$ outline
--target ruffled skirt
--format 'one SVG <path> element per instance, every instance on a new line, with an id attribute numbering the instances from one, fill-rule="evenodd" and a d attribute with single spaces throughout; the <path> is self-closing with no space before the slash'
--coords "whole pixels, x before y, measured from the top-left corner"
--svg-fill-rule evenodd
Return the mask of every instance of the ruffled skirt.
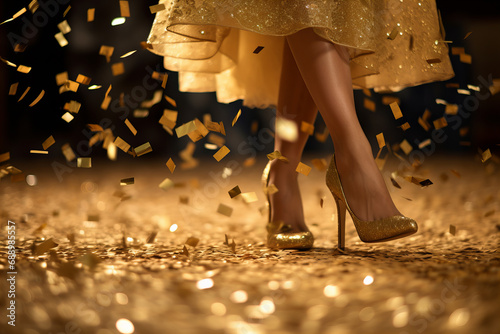
<path id="1" fill-rule="evenodd" d="M 157 12 L 148 40 L 151 51 L 164 57 L 164 65 L 166 69 L 179 72 L 179 86 L 181 91 L 198 92 L 216 91 L 218 101 L 227 103 L 240 99 L 248 107 L 265 107 L 277 104 L 285 37 L 302 29 L 311 28 L 320 36 L 334 43 L 349 47 L 353 84 L 354 88 L 374 88 L 378 91 L 396 91 L 408 86 L 449 79 L 454 76 L 448 54 L 448 49 L 434 0 L 197 0 L 160 0 L 163 9 Z"/>

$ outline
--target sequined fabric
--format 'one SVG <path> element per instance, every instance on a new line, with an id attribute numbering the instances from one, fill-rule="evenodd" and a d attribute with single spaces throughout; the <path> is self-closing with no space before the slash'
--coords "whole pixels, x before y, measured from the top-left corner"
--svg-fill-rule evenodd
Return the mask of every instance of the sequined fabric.
<path id="1" fill-rule="evenodd" d="M 405 87 L 450 78 L 453 74 L 448 55 L 448 49 L 441 31 L 435 1 L 396 0 L 160 0 L 166 8 L 157 13 L 148 41 L 152 46 L 152 51 L 164 57 L 164 64 L 167 69 L 179 72 L 180 90 L 193 92 L 216 91 L 219 102 L 230 102 L 242 98 L 245 105 L 261 107 L 276 105 L 277 101 L 285 36 L 306 28 L 314 28 L 316 33 L 326 39 L 349 48 L 351 59 L 351 67 L 354 87 L 374 88 L 380 90 L 396 91 Z M 252 53 L 259 45 L 265 47 L 259 54 Z"/>

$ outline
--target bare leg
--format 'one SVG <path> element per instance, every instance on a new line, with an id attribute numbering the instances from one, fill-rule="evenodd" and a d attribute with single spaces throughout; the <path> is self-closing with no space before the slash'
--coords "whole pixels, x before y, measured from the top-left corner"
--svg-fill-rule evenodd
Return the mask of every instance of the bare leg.
<path id="1" fill-rule="evenodd" d="M 271 215 L 271 221 L 276 222 L 281 221 L 291 226 L 294 232 L 308 231 L 304 221 L 304 216 L 301 198 L 297 178 L 298 174 L 295 170 L 298 164 L 301 160 L 303 150 L 309 136 L 308 134 L 299 131 L 299 136 L 296 142 L 289 142 L 284 140 L 277 135 L 275 139 L 275 150 L 279 150 L 283 155 L 289 159 L 289 164 L 278 160 L 274 160 L 271 165 L 269 182 L 278 188 L 278 192 L 270 196 L 271 206 L 272 210 Z M 302 120 L 309 123 L 314 123 L 317 113 L 317 108 L 304 82 L 296 65 L 287 43 L 285 43 L 285 48 L 283 58 L 283 68 L 281 77 L 279 98 L 277 112 L 277 117 L 282 117 L 295 122 L 300 130 Z"/>
<path id="2" fill-rule="evenodd" d="M 384 181 L 374 161 L 370 146 L 356 116 L 353 94 L 348 52 L 346 48 L 332 43 L 320 37 L 311 29 L 306 29 L 287 37 L 287 40 L 297 65 L 310 93 L 318 108 L 328 128 L 334 144 L 337 165 L 344 189 L 346 197 L 351 208 L 360 219 L 371 220 L 400 214 L 393 203 Z"/>

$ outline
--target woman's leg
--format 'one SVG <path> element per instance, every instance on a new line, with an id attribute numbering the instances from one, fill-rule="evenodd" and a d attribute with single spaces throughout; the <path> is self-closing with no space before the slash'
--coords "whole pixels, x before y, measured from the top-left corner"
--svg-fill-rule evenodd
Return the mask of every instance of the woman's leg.
<path id="1" fill-rule="evenodd" d="M 351 208 L 358 217 L 363 220 L 371 220 L 399 214 L 391 198 L 385 183 L 374 161 L 370 145 L 359 123 L 355 110 L 349 61 L 349 55 L 346 48 L 332 43 L 320 37 L 311 29 L 305 29 L 286 38 L 303 79 L 328 128 L 334 144 L 337 165 L 344 189 L 346 197 Z"/>
<path id="2" fill-rule="evenodd" d="M 270 196 L 271 208 L 271 221 L 276 222 L 281 221 L 291 226 L 294 232 L 308 231 L 305 224 L 301 198 L 297 178 L 298 174 L 295 170 L 301 159 L 303 150 L 309 136 L 307 133 L 299 131 L 298 139 L 294 142 L 285 141 L 277 135 L 275 139 L 275 150 L 279 150 L 289 160 L 288 164 L 277 159 L 271 162 L 269 184 L 273 184 L 278 188 L 278 192 Z M 317 108 L 301 76 L 287 43 L 286 42 L 283 58 L 283 67 L 280 84 L 280 90 L 277 111 L 277 117 L 285 118 L 296 123 L 300 131 L 301 122 L 314 123 L 317 113 Z"/>

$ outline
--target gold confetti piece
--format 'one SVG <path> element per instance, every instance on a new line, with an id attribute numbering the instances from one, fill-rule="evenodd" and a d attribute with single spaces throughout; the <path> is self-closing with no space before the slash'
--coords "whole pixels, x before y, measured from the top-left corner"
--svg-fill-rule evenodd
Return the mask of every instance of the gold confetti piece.
<path id="1" fill-rule="evenodd" d="M 148 237 L 146 241 L 147 244 L 151 244 L 154 243 L 156 237 L 158 232 L 154 231 L 155 232 L 151 232 Z"/>
<path id="2" fill-rule="evenodd" d="M 28 7 L 29 10 L 34 14 L 37 9 L 39 8 L 39 4 L 37 0 L 32 0 L 34 1 L 31 1 Z"/>
<path id="3" fill-rule="evenodd" d="M 220 203 L 217 209 L 217 213 L 219 213 L 228 217 L 232 216 L 233 208 L 224 204 Z"/>
<path id="4" fill-rule="evenodd" d="M 9 96 L 14 96 L 17 92 L 18 87 L 19 83 L 18 82 L 13 84 L 12 84 L 9 89 Z"/>
<path id="5" fill-rule="evenodd" d="M 418 122 L 422 127 L 423 128 L 427 131 L 429 131 L 431 127 L 429 123 L 420 117 L 418 118 Z"/>
<path id="6" fill-rule="evenodd" d="M 219 162 L 230 152 L 229 148 L 228 148 L 224 145 L 212 156 Z"/>
<path id="7" fill-rule="evenodd" d="M 199 238 L 194 237 L 190 237 L 186 240 L 185 245 L 187 245 L 192 247 L 196 247 L 198 244 L 200 240 Z"/>
<path id="8" fill-rule="evenodd" d="M 441 63 L 441 59 L 437 58 L 433 58 L 429 59 L 426 59 L 426 60 L 428 64 L 432 64 Z"/>
<path id="9" fill-rule="evenodd" d="M 386 144 L 385 143 L 385 139 L 383 133 L 380 133 L 376 135 L 377 143 L 378 141 L 379 148 L 383 148 Z"/>
<path id="10" fill-rule="evenodd" d="M 1 56 L 0 59 L 0 60 L 7 64 L 7 65 L 15 68 L 19 67 L 17 65 L 7 60 L 2 58 Z"/>
<path id="11" fill-rule="evenodd" d="M 33 154 L 48 154 L 48 151 L 36 150 L 30 150 L 30 153 Z"/>
<path id="12" fill-rule="evenodd" d="M 117 76 L 123 74 L 125 70 L 124 68 L 124 64 L 123 62 L 119 62 L 119 63 L 112 64 L 111 68 L 113 76 Z"/>
<path id="13" fill-rule="evenodd" d="M 7 153 L 0 154 L 0 163 L 7 161 L 10 159 L 10 152 L 5 152 Z"/>
<path id="14" fill-rule="evenodd" d="M 64 106 L 63 109 L 75 114 L 77 114 L 79 111 L 81 107 L 81 103 L 80 103 L 76 101 L 72 100 L 64 104 Z"/>
<path id="15" fill-rule="evenodd" d="M 137 134 L 137 130 L 136 129 L 131 123 L 128 119 L 124 119 L 126 120 L 124 122 L 129 129 L 133 134 L 135 136 Z"/>
<path id="16" fill-rule="evenodd" d="M 376 110 L 376 106 L 375 102 L 367 98 L 364 98 L 364 108 L 365 108 L 373 112 L 377 111 Z"/>
<path id="17" fill-rule="evenodd" d="M 23 94 L 21 96 L 18 100 L 17 102 L 19 102 L 24 99 L 24 98 L 30 90 L 30 87 L 27 87 Z"/>
<path id="18" fill-rule="evenodd" d="M 169 189 L 174 187 L 174 182 L 168 178 L 165 178 L 159 185 L 160 188 L 166 191 Z"/>
<path id="19" fill-rule="evenodd" d="M 432 142 L 430 138 L 428 139 L 423 141 L 419 143 L 418 147 L 420 148 L 418 149 L 421 149 L 431 144 Z"/>
<path id="20" fill-rule="evenodd" d="M 498 93 L 499 91 L 500 93 L 500 79 L 493 79 L 493 83 L 490 87 L 489 85 L 489 90 L 493 96 L 494 95 Z"/>
<path id="21" fill-rule="evenodd" d="M 252 157 L 248 157 L 250 158 L 245 159 L 243 163 L 244 168 L 245 167 L 249 167 L 253 166 L 256 162 L 256 159 Z"/>
<path id="22" fill-rule="evenodd" d="M 165 5 L 163 4 L 159 4 L 150 6 L 149 7 L 151 14 L 154 14 L 160 11 L 165 10 Z"/>
<path id="23" fill-rule="evenodd" d="M 407 122 L 406 122 L 400 126 L 403 131 L 405 131 L 409 129 L 410 128 L 410 124 Z"/>
<path id="24" fill-rule="evenodd" d="M 272 195 L 278 192 L 279 190 L 276 186 L 275 184 L 270 184 L 266 189 L 265 193 L 268 193 L 266 194 Z"/>
<path id="25" fill-rule="evenodd" d="M 183 249 L 181 255 L 185 255 L 183 256 L 189 257 L 189 252 L 185 245 L 184 244 Z"/>
<path id="26" fill-rule="evenodd" d="M 134 148 L 134 150 L 138 157 L 146 154 L 152 152 L 152 148 L 149 142 L 145 142 L 147 143 L 141 145 L 138 147 Z"/>
<path id="27" fill-rule="evenodd" d="M 126 18 L 124 17 L 116 17 L 118 18 L 114 18 L 111 23 L 111 26 L 117 26 L 125 23 L 126 22 Z"/>
<path id="28" fill-rule="evenodd" d="M 288 158 L 284 157 L 281 153 L 281 152 L 277 150 L 271 153 L 267 154 L 267 158 L 271 161 L 276 159 L 280 160 L 284 162 L 289 162 Z"/>
<path id="29" fill-rule="evenodd" d="M 194 142 L 195 142 L 201 139 L 206 136 L 209 132 L 209 131 L 203 124 L 203 123 L 196 118 L 193 120 L 196 127 L 196 130 L 194 130 L 188 133 L 189 138 Z"/>
<path id="30" fill-rule="evenodd" d="M 164 113 L 160 119 L 159 122 L 161 124 L 165 127 L 171 130 L 175 127 L 178 113 L 176 111 L 164 110 Z M 185 130 L 178 130 L 182 132 Z"/>
<path id="31" fill-rule="evenodd" d="M 28 106 L 31 107 L 32 107 L 36 105 L 43 97 L 45 93 L 45 92 L 46 91 L 42 90 L 38 97 Z"/>
<path id="32" fill-rule="evenodd" d="M 224 135 L 226 135 L 226 134 L 223 122 L 221 121 L 220 120 L 219 125 L 220 133 Z M 490 89 L 491 91 L 491 88 Z"/>
<path id="33" fill-rule="evenodd" d="M 134 50 L 126 53 L 119 57 L 121 58 L 125 58 L 130 56 L 137 52 L 137 50 Z"/>
<path id="34" fill-rule="evenodd" d="M 413 149 L 409 142 L 405 139 L 400 143 L 400 148 L 404 151 L 407 156 Z"/>
<path id="35" fill-rule="evenodd" d="M 95 8 L 89 8 L 87 11 L 87 22 L 93 22 L 95 18 Z"/>
<path id="36" fill-rule="evenodd" d="M 106 57 L 108 64 L 110 61 L 110 59 L 114 51 L 114 47 L 110 46 L 102 45 L 100 48 L 99 55 L 102 55 Z"/>
<path id="37" fill-rule="evenodd" d="M 129 151 L 130 147 L 130 145 L 122 139 L 120 137 L 116 137 L 116 138 L 113 143 L 119 148 L 126 153 Z"/>
<path id="38" fill-rule="evenodd" d="M 68 123 L 72 121 L 74 118 L 75 117 L 68 112 L 64 113 L 61 117 L 62 119 Z"/>
<path id="39" fill-rule="evenodd" d="M 67 34 L 67 33 L 71 32 L 71 28 L 68 23 L 67 20 L 65 20 L 63 21 L 57 25 L 58 28 L 62 34 Z"/>
<path id="40" fill-rule="evenodd" d="M 145 109 L 135 109 L 133 112 L 133 117 L 136 118 L 147 118 L 145 117 L 149 116 L 149 110 Z"/>
<path id="41" fill-rule="evenodd" d="M 3 24 L 14 20 L 18 17 L 22 15 L 27 12 L 26 8 L 24 7 L 16 13 L 14 14 L 12 18 L 8 19 L 0 24 L 1 25 Z"/>
<path id="42" fill-rule="evenodd" d="M 307 165 L 302 163 L 303 162 L 299 162 L 296 168 L 296 172 L 300 173 L 306 176 L 308 176 L 312 168 L 311 167 Z"/>
<path id="43" fill-rule="evenodd" d="M 462 95 L 469 95 L 471 94 L 469 90 L 465 89 L 457 89 L 457 92 Z"/>
<path id="44" fill-rule="evenodd" d="M 462 52 L 459 56 L 462 63 L 471 64 L 472 60 L 472 59 L 471 55 L 463 53 Z"/>
<path id="45" fill-rule="evenodd" d="M 440 129 L 447 126 L 448 124 L 444 116 L 440 118 L 433 121 L 433 126 L 434 124 L 435 129 Z"/>
<path id="46" fill-rule="evenodd" d="M 189 197 L 187 196 L 182 195 L 180 196 L 179 197 L 179 202 L 182 204 L 188 205 L 189 203 Z"/>
<path id="47" fill-rule="evenodd" d="M 254 120 L 253 122 L 252 120 L 251 127 L 251 132 L 252 134 L 256 134 L 258 130 L 259 124 L 260 123 L 256 120 Z"/>
<path id="48" fill-rule="evenodd" d="M 66 71 L 67 72 L 63 72 L 56 75 L 56 82 L 57 86 L 60 86 L 65 84 L 68 80 L 68 72 Z"/>
<path id="49" fill-rule="evenodd" d="M 327 167 L 327 161 L 324 159 L 312 159 L 311 161 L 313 165 L 317 170 L 321 172 L 326 171 Z"/>
<path id="50" fill-rule="evenodd" d="M 314 133 L 314 125 L 310 123 L 303 121 L 302 120 L 300 131 L 303 132 L 308 133 L 306 134 L 313 135 Z"/>
<path id="51" fill-rule="evenodd" d="M 167 102 L 171 104 L 172 106 L 177 107 L 176 101 L 168 96 L 165 95 L 165 100 L 166 98 Z"/>
<path id="52" fill-rule="evenodd" d="M 452 55 L 459 55 L 465 53 L 465 51 L 464 47 L 452 47 L 451 51 Z"/>
<path id="53" fill-rule="evenodd" d="M 22 73 L 26 74 L 30 72 L 32 68 L 24 65 L 20 65 L 17 67 L 17 71 Z"/>
<path id="54" fill-rule="evenodd" d="M 214 144 L 209 143 L 205 143 L 204 146 L 206 149 L 211 150 L 216 150 L 220 147 Z"/>
<path id="55" fill-rule="evenodd" d="M 448 83 L 444 86 L 447 88 L 458 88 L 460 87 L 459 83 Z"/>
<path id="56" fill-rule="evenodd" d="M 258 201 L 258 198 L 255 192 L 251 192 L 247 193 L 241 193 L 240 195 L 245 203 L 247 204 Z"/>
<path id="57" fill-rule="evenodd" d="M 456 229 L 455 225 L 450 224 L 449 227 L 449 233 L 454 236 L 456 235 Z"/>
<path id="58" fill-rule="evenodd" d="M 175 163 L 173 162 L 172 158 L 169 158 L 169 159 L 166 164 L 166 165 L 170 171 L 172 173 L 173 173 L 176 167 Z"/>
<path id="59" fill-rule="evenodd" d="M 102 102 L 100 108 L 104 110 L 107 110 L 112 100 L 111 96 L 105 96 L 105 97 Z"/>
<path id="60" fill-rule="evenodd" d="M 197 128 L 194 120 L 177 127 L 175 130 L 178 137 L 179 138 L 184 136 L 191 132 L 196 130 Z"/>
<path id="61" fill-rule="evenodd" d="M 41 255 L 45 253 L 51 249 L 56 247 L 59 245 L 58 244 L 54 242 L 52 238 L 46 240 L 40 244 L 35 246 L 33 250 L 33 255 Z"/>
<path id="62" fill-rule="evenodd" d="M 276 135 L 285 141 L 294 142 L 298 139 L 298 130 L 297 125 L 294 121 L 286 119 L 281 117 L 277 117 L 276 120 Z M 235 122 L 234 120 L 233 123 Z"/>
<path id="63" fill-rule="evenodd" d="M 122 17 L 130 17 L 130 12 L 129 3 L 130 2 L 121 0 L 119 1 L 120 7 L 120 12 Z"/>
<path id="64" fill-rule="evenodd" d="M 120 186 L 132 185 L 136 182 L 135 181 L 134 177 L 130 177 L 130 178 L 121 179 L 120 182 Z"/>
<path id="65" fill-rule="evenodd" d="M 362 89 L 364 90 L 362 90 L 365 95 L 369 97 L 373 96 L 372 95 L 370 90 L 365 88 Z"/>
<path id="66" fill-rule="evenodd" d="M 481 155 L 481 160 L 483 163 L 490 159 L 492 156 L 490 149 L 488 147 L 488 149 L 482 152 Z"/>
<path id="67" fill-rule="evenodd" d="M 494 208 L 493 210 L 488 211 L 484 214 L 484 218 L 485 216 L 486 218 L 491 216 L 494 215 L 495 211 Z"/>
<path id="68" fill-rule="evenodd" d="M 325 127 L 323 131 L 324 132 L 316 132 L 315 135 L 316 140 L 323 143 L 326 141 L 329 135 L 329 133 L 328 128 Z"/>
<path id="69" fill-rule="evenodd" d="M 447 104 L 445 108 L 445 114 L 452 115 L 456 115 L 458 112 L 458 105 L 454 104 Z"/>
<path id="70" fill-rule="evenodd" d="M 63 33 L 60 32 L 54 35 L 54 36 L 57 41 L 61 47 L 64 47 L 68 45 L 69 43 L 63 34 Z"/>
<path id="71" fill-rule="evenodd" d="M 480 92 L 478 91 L 480 91 L 480 87 L 478 86 L 468 84 L 468 86 L 467 84 L 468 89 L 476 91 Z"/>
<path id="72" fill-rule="evenodd" d="M 91 81 L 91 78 L 88 77 L 84 75 L 80 74 L 77 77 L 76 82 L 86 85 L 89 85 Z"/>
<path id="73" fill-rule="evenodd" d="M 255 48 L 253 52 L 255 54 L 259 54 L 264 48 L 263 46 L 259 46 L 257 48 L 256 46 L 256 50 Z"/>
<path id="74" fill-rule="evenodd" d="M 468 32 L 464 37 L 463 39 L 465 40 L 466 39 L 470 36 L 472 32 Z"/>
<path id="75" fill-rule="evenodd" d="M 387 33 L 388 39 L 393 40 L 397 37 L 399 32 L 397 27 L 394 27 L 390 33 Z"/>
<path id="76" fill-rule="evenodd" d="M 392 177 L 391 175 L 390 180 L 394 187 L 399 188 L 397 189 L 401 189 L 401 187 L 398 182 L 397 182 L 393 176 Z"/>
<path id="77" fill-rule="evenodd" d="M 236 186 L 234 187 L 228 191 L 228 193 L 230 197 L 230 198 L 234 198 L 240 194 L 241 194 L 241 190 L 240 190 L 239 186 Z"/>
<path id="78" fill-rule="evenodd" d="M 398 97 L 386 95 L 382 97 L 382 104 L 386 105 L 387 106 L 391 104 L 392 103 L 397 103 L 399 106 L 400 101 Z"/>
<path id="79" fill-rule="evenodd" d="M 236 115 L 232 121 L 232 126 L 234 127 L 235 124 L 241 115 L 241 111 L 242 112 L 240 108 Z"/>
<path id="80" fill-rule="evenodd" d="M 96 132 L 100 132 L 105 130 L 99 125 L 97 124 L 87 124 L 87 127 L 91 130 L 89 131 Z"/>
<path id="81" fill-rule="evenodd" d="M 52 135 L 46 139 L 42 144 L 43 149 L 46 150 L 55 143 L 55 140 Z"/>
<path id="82" fill-rule="evenodd" d="M 66 17 L 67 13 L 70 11 L 71 7 L 70 4 L 66 9 L 63 14 L 63 17 Z"/>
<path id="83" fill-rule="evenodd" d="M 225 144 L 226 140 L 222 137 L 218 135 L 211 133 L 210 133 L 207 138 L 207 139 L 210 143 L 214 144 L 218 147 L 222 147 Z"/>
<path id="84" fill-rule="evenodd" d="M 82 168 L 90 168 L 92 167 L 91 158 L 89 157 L 86 157 L 82 158 L 77 158 L 77 167 Z"/>
<path id="85" fill-rule="evenodd" d="M 403 117 L 402 111 L 401 110 L 397 102 L 393 102 L 389 105 L 391 109 L 395 119 L 398 119 Z"/>
<path id="86" fill-rule="evenodd" d="M 69 162 L 75 159 L 76 157 L 74 153 L 74 152 L 68 142 L 67 144 L 62 145 L 61 150 L 67 161 Z"/>

